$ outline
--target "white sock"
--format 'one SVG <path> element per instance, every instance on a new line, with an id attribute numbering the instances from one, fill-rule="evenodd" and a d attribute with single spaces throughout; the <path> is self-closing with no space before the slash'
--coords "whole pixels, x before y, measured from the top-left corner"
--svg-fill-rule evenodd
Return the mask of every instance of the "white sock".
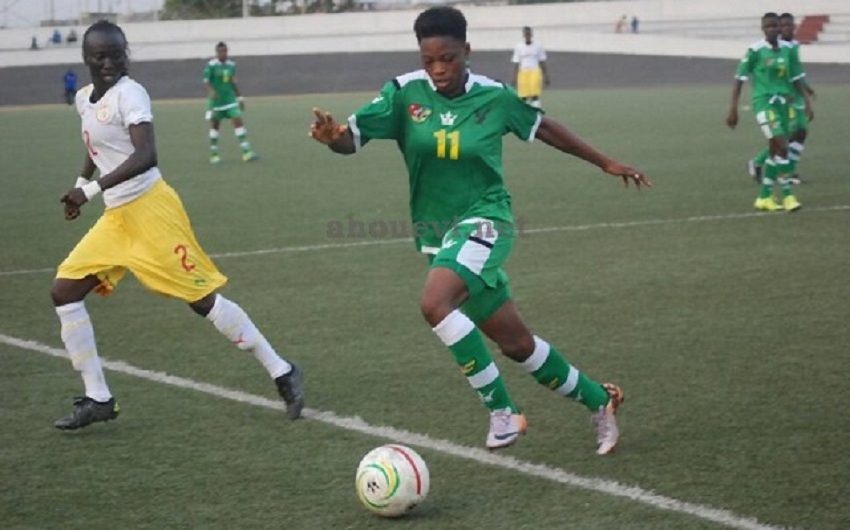
<path id="1" fill-rule="evenodd" d="M 251 350 L 273 379 L 292 371 L 292 365 L 280 357 L 256 327 L 250 318 L 240 306 L 217 293 L 213 308 L 206 317 L 218 330 L 241 350 Z"/>
<path id="2" fill-rule="evenodd" d="M 799 162 L 799 160 L 805 148 L 804 144 L 796 141 L 790 143 L 788 147 L 789 159 L 795 162 Z"/>
<path id="3" fill-rule="evenodd" d="M 84 383 L 86 396 L 99 402 L 108 401 L 112 396 L 106 382 L 97 352 L 92 324 L 83 301 L 59 306 L 55 308 L 61 324 L 61 335 L 65 348 L 74 368 L 80 372 Z"/>

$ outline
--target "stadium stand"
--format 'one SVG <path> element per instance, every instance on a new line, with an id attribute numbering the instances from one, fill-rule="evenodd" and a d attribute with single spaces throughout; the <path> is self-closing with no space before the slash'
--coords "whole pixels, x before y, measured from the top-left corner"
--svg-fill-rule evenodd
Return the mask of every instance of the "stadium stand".
<path id="1" fill-rule="evenodd" d="M 626 1 L 556 3 L 506 6 L 465 6 L 477 50 L 507 50 L 516 42 L 519 27 L 530 24 L 549 50 L 567 52 L 618 53 L 637 55 L 674 55 L 694 57 L 739 58 L 742 49 L 761 36 L 758 18 L 765 10 L 792 11 L 806 26 L 805 40 L 817 43 L 806 50 L 806 63 L 850 63 L 850 3 L 846 0 L 812 0 L 803 4 L 790 0 L 717 0 L 710 2 L 695 0 L 632 0 Z M 416 11 L 409 10 L 228 19 L 151 22 L 120 22 L 132 43 L 131 55 L 134 61 L 197 59 L 208 57 L 213 43 L 223 39 L 231 44 L 235 55 L 244 56 L 385 51 L 412 51 L 416 47 L 408 32 Z M 78 63 L 80 50 L 66 44 L 29 51 L 31 28 L 0 30 L 0 67 Z M 614 23 L 624 14 L 640 16 L 640 34 L 614 34 Z M 81 35 L 86 27 L 76 25 L 75 30 Z"/>

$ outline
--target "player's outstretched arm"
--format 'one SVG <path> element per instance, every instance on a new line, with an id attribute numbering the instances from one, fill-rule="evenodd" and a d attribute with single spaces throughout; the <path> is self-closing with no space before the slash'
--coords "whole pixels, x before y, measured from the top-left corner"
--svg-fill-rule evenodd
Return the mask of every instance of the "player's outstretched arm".
<path id="1" fill-rule="evenodd" d="M 738 105 L 740 97 L 742 85 L 742 80 L 736 79 L 733 86 L 732 100 L 727 114 L 726 123 L 729 128 L 733 129 L 737 126 L 738 118 Z"/>
<path id="2" fill-rule="evenodd" d="M 793 82 L 795 86 L 804 99 L 805 112 L 809 121 L 814 121 L 814 115 L 811 96 L 815 93 L 803 79 L 799 79 Z"/>
<path id="3" fill-rule="evenodd" d="M 593 147 L 571 132 L 561 124 L 547 117 L 543 117 L 536 134 L 536 138 L 555 148 L 584 160 L 599 167 L 608 174 L 621 177 L 626 188 L 633 181 L 638 190 L 642 186 L 652 187 L 652 183 L 642 172 L 630 166 L 622 164 L 598 151 Z"/>
<path id="4" fill-rule="evenodd" d="M 342 154 L 353 154 L 356 150 L 353 137 L 347 126 L 336 122 L 330 113 L 317 108 L 313 108 L 313 112 L 315 116 L 315 121 L 310 125 L 309 135 L 315 140 L 328 146 L 332 151 Z"/>

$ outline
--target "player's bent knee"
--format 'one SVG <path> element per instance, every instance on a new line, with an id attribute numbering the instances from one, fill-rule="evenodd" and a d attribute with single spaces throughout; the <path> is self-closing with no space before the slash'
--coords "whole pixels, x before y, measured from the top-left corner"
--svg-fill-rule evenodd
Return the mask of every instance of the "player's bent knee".
<path id="1" fill-rule="evenodd" d="M 521 360 L 525 360 L 534 350 L 535 346 L 532 334 L 523 334 L 522 336 L 512 337 L 500 340 L 498 344 L 501 351 L 504 355 L 512 359 Z"/>
<path id="2" fill-rule="evenodd" d="M 424 318 L 432 327 L 438 324 L 455 309 L 448 301 L 436 296 L 423 295 L 420 301 L 420 310 Z"/>
<path id="3" fill-rule="evenodd" d="M 205 317 L 208 315 L 214 306 L 216 297 L 216 292 L 214 292 L 197 301 L 188 304 L 193 311 L 200 316 Z"/>
<path id="4" fill-rule="evenodd" d="M 54 280 L 50 293 L 53 304 L 57 307 L 81 301 L 97 283 L 96 277 L 93 284 L 88 278 L 80 280 L 71 280 L 58 278 Z"/>

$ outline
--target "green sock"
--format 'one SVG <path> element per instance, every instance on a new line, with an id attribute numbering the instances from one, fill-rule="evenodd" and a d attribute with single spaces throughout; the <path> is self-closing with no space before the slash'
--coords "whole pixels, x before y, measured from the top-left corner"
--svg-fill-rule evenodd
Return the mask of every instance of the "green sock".
<path id="1" fill-rule="evenodd" d="M 249 142 L 247 138 L 247 132 L 245 127 L 237 127 L 234 132 L 240 144 L 240 147 L 243 154 L 251 153 L 251 147 Z"/>
<path id="2" fill-rule="evenodd" d="M 792 186 L 789 177 L 792 173 L 792 163 L 787 159 L 775 159 L 778 176 L 778 179 L 783 197 L 786 197 L 792 194 Z"/>
<path id="3" fill-rule="evenodd" d="M 515 413 L 519 411 L 517 407 L 512 400 L 497 367 L 493 361 L 480 332 L 469 318 L 456 309 L 433 329 L 443 342 L 451 351 L 462 372 L 472 387 L 476 390 L 484 405 L 491 411 L 508 408 Z"/>
<path id="4" fill-rule="evenodd" d="M 804 144 L 800 142 L 796 141 L 789 142 L 788 150 L 789 160 L 792 166 L 790 172 L 792 175 L 796 174 L 796 168 L 802 155 L 804 148 Z"/>
<path id="5" fill-rule="evenodd" d="M 219 133 L 216 129 L 210 129 L 209 135 L 210 147 L 211 155 L 217 155 L 219 151 L 218 147 Z"/>
<path id="6" fill-rule="evenodd" d="M 538 382 L 559 394 L 572 398 L 583 404 L 592 412 L 596 412 L 608 403 L 611 398 L 601 385 L 567 362 L 563 355 L 545 341 L 534 336 L 535 348 L 531 355 L 521 364 Z"/>
<path id="7" fill-rule="evenodd" d="M 777 168 L 773 159 L 769 159 L 766 161 L 761 190 L 760 191 L 759 198 L 763 199 L 772 196 L 773 190 L 773 186 L 777 176 Z"/>
<path id="8" fill-rule="evenodd" d="M 753 159 L 754 165 L 759 166 L 764 166 L 766 161 L 769 156 L 769 148 L 765 148 L 759 152 Z"/>

